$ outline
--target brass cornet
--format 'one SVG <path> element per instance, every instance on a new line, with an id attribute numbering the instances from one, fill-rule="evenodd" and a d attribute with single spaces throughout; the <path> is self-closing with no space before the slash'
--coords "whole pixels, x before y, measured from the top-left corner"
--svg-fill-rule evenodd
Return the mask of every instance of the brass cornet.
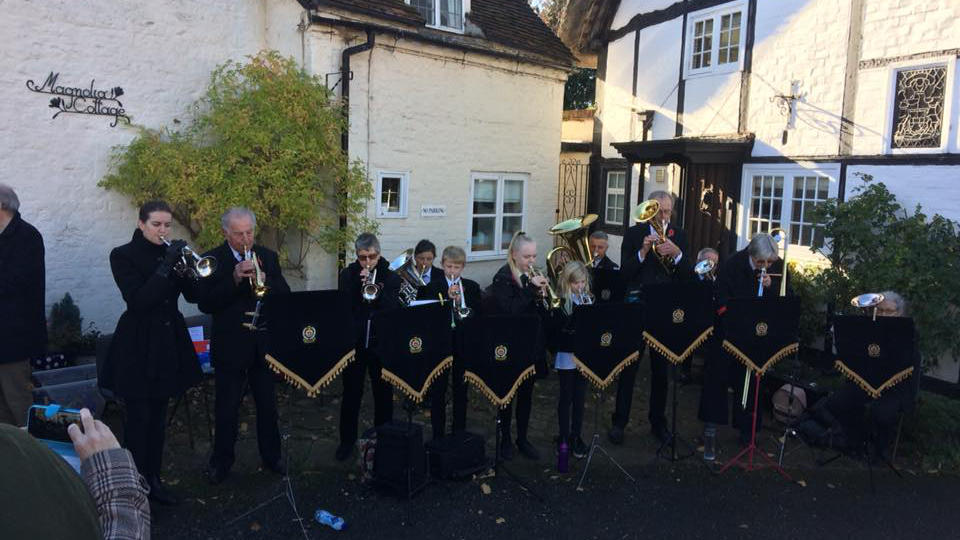
<path id="1" fill-rule="evenodd" d="M 470 316 L 473 310 L 465 304 L 465 291 L 462 282 L 462 278 L 458 277 L 453 284 L 458 285 L 459 289 L 458 297 L 454 306 L 454 313 L 457 319 L 462 321 Z"/>
<path id="2" fill-rule="evenodd" d="M 544 277 L 546 280 L 546 292 L 541 294 L 544 307 L 546 310 L 559 309 L 563 303 L 562 299 L 557 295 L 550 282 L 550 279 L 540 270 L 536 266 L 531 265 L 526 273 L 527 277 L 532 280 L 535 277 Z"/>
<path id="3" fill-rule="evenodd" d="M 716 279 L 716 269 L 717 263 L 710 259 L 703 259 L 694 266 L 694 272 L 704 280 L 713 281 Z"/>
<path id="4" fill-rule="evenodd" d="M 377 270 L 370 265 L 366 267 L 368 273 L 363 282 L 361 288 L 361 294 L 364 302 L 371 303 L 377 300 L 382 289 L 382 285 L 376 282 L 376 274 Z"/>
<path id="5" fill-rule="evenodd" d="M 189 246 L 184 246 L 181 250 L 181 259 L 174 265 L 173 270 L 181 277 L 187 276 L 193 279 L 206 278 L 212 275 L 216 271 L 217 265 L 217 261 L 213 256 L 201 257 Z M 166 246 L 172 245 L 165 237 L 161 236 L 160 238 Z"/>
<path id="6" fill-rule="evenodd" d="M 259 263 L 259 259 L 251 248 L 249 251 L 245 245 L 243 246 L 244 260 L 252 260 L 254 265 L 255 274 L 249 278 L 250 285 L 254 295 L 258 299 L 262 299 L 266 294 L 268 290 L 268 286 L 266 285 L 263 271 Z"/>

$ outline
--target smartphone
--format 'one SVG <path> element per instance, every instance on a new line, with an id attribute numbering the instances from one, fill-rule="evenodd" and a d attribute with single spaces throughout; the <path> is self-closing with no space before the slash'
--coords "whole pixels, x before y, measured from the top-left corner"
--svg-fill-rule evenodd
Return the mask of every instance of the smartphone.
<path id="1" fill-rule="evenodd" d="M 62 408 L 58 405 L 54 404 L 45 406 L 35 405 L 30 408 L 28 418 L 28 433 L 38 439 L 73 444 L 67 432 L 70 424 L 76 423 L 82 429 L 79 410 Z"/>

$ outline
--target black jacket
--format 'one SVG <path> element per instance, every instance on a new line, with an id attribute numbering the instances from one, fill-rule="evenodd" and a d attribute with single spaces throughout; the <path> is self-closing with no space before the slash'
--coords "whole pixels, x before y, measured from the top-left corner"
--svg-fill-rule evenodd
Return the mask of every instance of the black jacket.
<path id="1" fill-rule="evenodd" d="M 430 273 L 430 282 L 425 286 L 418 287 L 418 291 L 417 300 L 423 300 L 436 299 L 437 296 L 430 287 L 435 283 L 440 282 L 446 284 L 444 271 L 439 268 L 431 266 Z M 442 289 L 446 290 L 445 285 Z"/>
<path id="2" fill-rule="evenodd" d="M 256 303 L 247 278 L 238 284 L 234 282 L 233 271 L 238 261 L 228 244 L 224 243 L 204 255 L 216 257 L 218 263 L 216 273 L 202 282 L 202 293 L 198 305 L 201 311 L 213 315 L 211 338 L 211 363 L 216 368 L 247 368 L 262 355 L 265 337 L 263 332 L 254 332 L 242 326 L 251 319 L 245 313 L 254 311 Z M 290 289 L 283 276 L 277 254 L 267 248 L 255 245 L 252 249 L 256 255 L 267 278 L 268 291 L 265 302 L 274 294 L 289 293 Z"/>
<path id="3" fill-rule="evenodd" d="M 476 316 L 480 316 L 482 311 L 481 298 L 481 291 L 477 282 L 466 278 L 461 278 L 461 285 L 464 292 L 466 305 L 471 309 L 471 317 Z M 424 289 L 423 299 L 437 299 L 439 295 L 446 301 L 451 301 L 448 292 L 449 288 L 444 274 L 441 270 L 439 278 L 432 276 L 431 281 Z"/>
<path id="4" fill-rule="evenodd" d="M 613 262 L 608 256 L 604 255 L 594 267 L 598 269 L 618 270 L 620 266 Z M 642 244 L 642 238 L 641 241 Z"/>
<path id="5" fill-rule="evenodd" d="M 719 308 L 723 310 L 730 298 L 756 297 L 759 283 L 758 278 L 759 272 L 751 267 L 747 248 L 739 251 L 721 264 L 717 275 L 716 290 L 716 301 Z M 771 276 L 771 286 L 764 289 L 763 297 L 771 297 L 779 295 L 781 277 Z M 772 274 L 783 274 L 783 260 L 779 259 L 767 271 Z M 789 275 L 787 281 L 787 295 L 793 295 Z"/>
<path id="6" fill-rule="evenodd" d="M 379 295 L 374 302 L 368 303 L 363 300 L 361 293 L 362 280 L 360 274 L 362 268 L 358 262 L 354 261 L 340 272 L 338 284 L 338 289 L 346 292 L 351 303 L 356 338 L 359 347 L 364 347 L 368 322 L 372 317 L 374 312 L 401 306 L 398 296 L 401 278 L 389 269 L 389 262 L 381 256 L 376 269 L 376 282 L 382 285 Z M 370 343 L 371 349 L 374 344 Z"/>
<path id="7" fill-rule="evenodd" d="M 201 372 L 195 351 L 177 302 L 181 292 L 189 303 L 198 300 L 198 283 L 188 278 L 181 278 L 172 272 L 165 278 L 156 272 L 165 254 L 166 246 L 151 244 L 138 228 L 129 243 L 113 249 L 110 255 L 111 270 L 127 307 L 118 321 L 103 368 L 99 384 L 121 396 L 133 398 L 164 398 L 177 395 L 200 381 Z"/>
<path id="8" fill-rule="evenodd" d="M 652 246 L 641 264 L 638 258 L 638 254 L 643 244 L 644 238 L 650 234 L 650 225 L 646 223 L 641 223 L 630 227 L 625 234 L 621 248 L 621 271 L 623 280 L 627 287 L 637 287 L 686 279 L 689 274 L 690 255 L 687 251 L 687 245 L 684 231 L 669 224 L 665 234 L 682 251 L 682 257 L 672 273 L 668 273 L 661 262 L 659 256 Z"/>
<path id="9" fill-rule="evenodd" d="M 517 283 L 508 264 L 504 264 L 494 276 L 493 281 L 487 292 L 488 297 L 484 304 L 484 315 L 538 315 L 541 319 L 540 331 L 536 337 L 535 362 L 538 377 L 544 377 L 549 372 L 544 352 L 545 340 L 545 322 L 549 318 L 543 309 L 538 290 L 527 284 L 526 276 L 521 276 L 522 284 Z"/>
<path id="10" fill-rule="evenodd" d="M 0 235 L 0 313 L 4 314 L 0 325 L 0 341 L 3 345 L 3 353 L 0 357 L 0 364 L 26 360 L 44 353 L 47 345 L 47 332 L 45 312 L 45 254 L 42 236 L 35 227 L 24 221 L 18 212 Z"/>

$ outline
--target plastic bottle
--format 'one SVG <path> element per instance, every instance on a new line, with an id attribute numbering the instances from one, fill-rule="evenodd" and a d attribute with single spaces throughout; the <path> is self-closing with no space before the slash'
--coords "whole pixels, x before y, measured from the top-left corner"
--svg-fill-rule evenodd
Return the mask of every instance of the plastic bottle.
<path id="1" fill-rule="evenodd" d="M 561 441 L 558 448 L 558 455 L 557 468 L 558 472 L 563 473 L 567 473 L 569 469 L 568 467 L 569 463 L 569 447 L 567 441 Z"/>
<path id="2" fill-rule="evenodd" d="M 325 510 L 321 509 L 317 509 L 315 513 L 315 519 L 318 523 L 326 525 L 336 530 L 342 530 L 345 526 L 345 521 L 340 517 L 336 516 Z"/>

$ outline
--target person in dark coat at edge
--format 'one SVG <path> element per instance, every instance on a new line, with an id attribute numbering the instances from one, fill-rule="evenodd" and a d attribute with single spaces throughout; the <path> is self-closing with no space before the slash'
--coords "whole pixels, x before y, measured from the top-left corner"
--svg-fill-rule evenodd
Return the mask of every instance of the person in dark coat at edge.
<path id="1" fill-rule="evenodd" d="M 761 272 L 764 268 L 768 271 L 763 282 L 763 298 L 779 296 L 784 264 L 779 255 L 778 245 L 768 233 L 756 233 L 746 248 L 737 252 L 722 264 L 717 275 L 716 298 L 718 319 L 715 325 L 716 339 L 718 343 L 723 341 L 723 317 L 730 299 L 737 298 L 757 297 Z M 720 378 L 705 378 L 701 407 L 702 417 L 717 423 L 725 423 L 728 413 L 726 384 L 732 384 L 735 398 L 732 407 L 733 426 L 740 430 L 740 442 L 746 444 L 750 441 L 755 380 L 751 377 L 746 409 L 742 406 L 743 384 L 746 368 L 738 361 L 725 353 L 717 355 L 714 373 L 729 373 L 730 381 L 724 381 Z M 788 275 L 786 294 L 793 295 Z M 761 415 L 757 416 L 757 432 L 761 431 Z M 708 385 L 722 385 L 723 388 L 708 389 Z M 727 362 L 729 367 L 723 367 L 723 362 Z"/>
<path id="2" fill-rule="evenodd" d="M 495 315 L 536 315 L 543 319 L 546 315 L 540 300 L 548 284 L 547 277 L 540 275 L 532 277 L 528 275 L 537 258 L 537 243 L 523 232 L 519 232 L 514 235 L 508 250 L 508 262 L 498 270 L 488 291 L 489 301 L 483 312 Z M 528 428 L 532 405 L 532 397 L 535 378 L 531 377 L 522 383 L 516 393 L 517 447 L 524 456 L 537 461 L 541 455 L 528 439 Z M 506 460 L 513 459 L 513 442 L 511 438 L 511 420 L 513 403 L 498 411 L 501 422 L 501 457 Z M 536 340 L 535 365 L 538 378 L 546 375 L 545 340 L 541 324 L 540 334 L 530 337 Z"/>
<path id="3" fill-rule="evenodd" d="M 144 475 L 150 487 L 150 498 L 162 504 L 177 504 L 180 498 L 163 484 L 160 477 L 168 401 L 198 383 L 201 378 L 200 366 L 183 317 L 178 308 L 178 300 L 181 293 L 188 302 L 195 303 L 199 294 L 196 280 L 178 275 L 173 268 L 181 256 L 185 241 L 175 240 L 166 246 L 163 239 L 170 233 L 173 219 L 170 207 L 164 201 L 149 201 L 140 206 L 138 225 L 131 241 L 112 250 L 110 256 L 111 270 L 127 307 L 117 324 L 100 377 L 100 385 L 120 397 L 127 408 L 124 429 L 125 445 L 133 456 L 138 469 Z"/>
<path id="4" fill-rule="evenodd" d="M 662 224 L 666 238 L 659 239 L 652 224 L 645 222 L 631 226 L 624 237 L 621 249 L 621 275 L 626 285 L 628 302 L 643 302 L 643 290 L 659 285 L 689 279 L 689 262 L 686 253 L 687 245 L 684 231 L 670 223 L 674 202 L 673 194 L 663 191 L 655 191 L 648 196 L 659 203 L 659 214 L 652 218 Z M 651 348 L 650 353 L 651 385 L 648 418 L 651 425 L 651 434 L 661 442 L 666 442 L 670 435 L 667 427 L 665 413 L 667 390 L 668 359 Z M 623 370 L 618 381 L 615 411 L 608 437 L 613 444 L 623 444 L 625 427 L 628 423 L 639 360 Z M 638 358 L 642 358 L 645 345 L 641 344 Z M 664 263 L 661 258 L 669 261 Z"/>
<path id="5" fill-rule="evenodd" d="M 464 306 L 470 310 L 468 317 L 475 318 L 481 316 L 481 291 L 478 283 L 462 276 L 466 263 L 466 255 L 462 248 L 455 246 L 447 246 L 442 253 L 441 265 L 443 269 L 443 276 L 439 279 L 435 279 L 426 287 L 425 298 L 436 299 L 441 296 L 451 309 L 451 322 L 455 327 L 453 333 L 453 366 L 450 375 L 444 374 L 436 380 L 431 389 L 431 413 L 432 435 L 434 439 L 444 436 L 446 428 L 446 391 L 451 377 L 453 389 L 453 421 L 452 425 L 453 433 L 463 432 L 466 428 L 467 386 L 464 376 L 465 370 L 463 348 L 463 324 L 455 317 L 455 312 Z"/>
<path id="6" fill-rule="evenodd" d="M 249 283 L 256 273 L 253 260 L 245 260 L 247 252 L 252 252 L 259 263 L 267 289 L 266 302 L 273 295 L 291 292 L 283 276 L 277 253 L 254 242 L 256 222 L 256 215 L 248 208 L 234 207 L 227 210 L 220 219 L 225 242 L 204 255 L 217 258 L 215 275 L 204 281 L 199 310 L 213 315 L 211 342 L 211 359 L 216 383 L 215 414 L 216 434 L 207 472 L 210 484 L 219 484 L 226 478 L 235 460 L 234 449 L 237 437 L 238 411 L 245 389 L 248 384 L 256 407 L 256 423 L 258 447 L 263 467 L 280 475 L 284 472 L 281 461 L 281 443 L 274 385 L 276 381 L 265 360 L 267 333 L 243 326 L 252 320 L 246 313 L 255 311 L 257 300 Z"/>
<path id="7" fill-rule="evenodd" d="M 44 354 L 47 343 L 47 332 L 45 312 L 45 254 L 42 236 L 35 227 L 23 220 L 19 212 L 20 202 L 14 190 L 5 184 L 0 184 L 0 311 L 3 315 L 3 321 L 0 325 L 0 341 L 3 345 L 3 351 L 0 355 L 0 422 L 20 426 L 25 425 L 28 410 L 32 403 L 30 359 Z"/>
<path id="8" fill-rule="evenodd" d="M 340 272 L 338 288 L 346 293 L 351 303 L 356 337 L 356 357 L 343 371 L 343 393 L 339 421 L 340 441 L 334 457 L 339 461 L 346 460 L 350 455 L 358 436 L 359 416 L 364 387 L 364 371 L 368 372 L 371 382 L 374 404 L 374 425 L 379 426 L 392 420 L 393 412 L 392 388 L 381 378 L 382 363 L 374 351 L 373 336 L 371 332 L 371 320 L 375 312 L 401 306 L 398 296 L 400 288 L 400 277 L 389 269 L 389 263 L 381 255 L 381 249 L 377 237 L 370 233 L 361 233 L 355 241 L 356 260 Z M 364 300 L 362 293 L 364 281 L 373 273 L 373 282 L 379 285 L 379 292 L 373 301 Z"/>

